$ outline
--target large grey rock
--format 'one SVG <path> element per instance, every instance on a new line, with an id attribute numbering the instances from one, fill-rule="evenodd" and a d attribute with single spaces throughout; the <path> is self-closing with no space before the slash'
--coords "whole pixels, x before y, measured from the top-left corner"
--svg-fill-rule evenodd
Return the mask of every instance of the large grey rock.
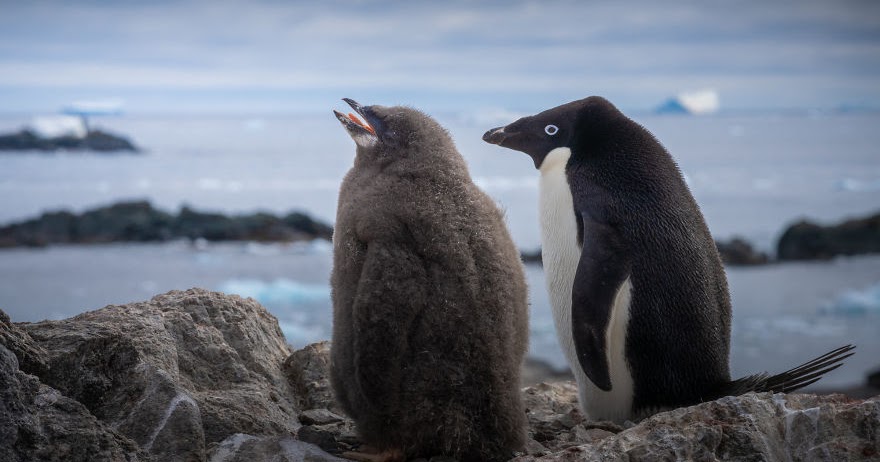
<path id="1" fill-rule="evenodd" d="M 37 378 L 21 371 L 16 356 L 0 343 L 0 460 L 5 462 L 56 461 L 137 461 L 152 460 L 149 456 L 141 452 L 135 443 L 119 434 L 98 420 L 80 403 L 62 395 L 59 391 L 40 383 Z"/>
<path id="2" fill-rule="evenodd" d="M 275 318 L 254 300 L 196 289 L 184 291 L 174 291 L 155 297 L 150 301 L 119 306 L 110 306 L 65 320 L 20 325 L 47 353 L 48 372 L 41 377 L 44 382 L 85 405 L 92 414 L 136 442 L 141 447 L 161 460 L 206 460 L 208 446 L 224 440 L 233 434 L 266 435 L 292 434 L 298 430 L 296 396 L 280 367 L 290 352 Z"/>
<path id="3" fill-rule="evenodd" d="M 626 430 L 616 433 L 606 430 L 604 435 L 547 455 L 533 454 L 517 458 L 518 462 L 535 461 L 595 461 L 618 460 L 660 461 L 673 460 L 710 460 L 801 461 L 880 460 L 880 397 L 864 400 L 854 400 L 842 395 L 764 394 L 731 397 L 658 414 Z M 589 436 L 582 422 L 568 431 L 560 430 L 552 442 L 567 438 L 572 441 Z M 571 439 L 571 435 L 578 433 L 583 436 Z"/>

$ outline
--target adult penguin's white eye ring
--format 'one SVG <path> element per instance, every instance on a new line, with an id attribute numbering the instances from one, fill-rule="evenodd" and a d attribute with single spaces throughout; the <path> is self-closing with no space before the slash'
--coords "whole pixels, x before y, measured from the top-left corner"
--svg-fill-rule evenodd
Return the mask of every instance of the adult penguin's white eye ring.
<path id="1" fill-rule="evenodd" d="M 555 135 L 558 131 L 559 130 L 557 126 L 551 124 L 546 126 L 544 130 L 546 134 L 550 135 L 551 136 Z"/>

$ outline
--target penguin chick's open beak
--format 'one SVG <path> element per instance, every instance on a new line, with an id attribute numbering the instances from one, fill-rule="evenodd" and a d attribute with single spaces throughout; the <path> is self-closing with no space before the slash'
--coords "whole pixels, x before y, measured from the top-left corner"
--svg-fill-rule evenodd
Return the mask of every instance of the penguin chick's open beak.
<path id="1" fill-rule="evenodd" d="M 351 106 L 355 113 L 344 114 L 335 110 L 333 111 L 339 121 L 341 122 L 355 142 L 360 146 L 369 146 L 375 144 L 378 140 L 377 132 L 373 125 L 378 122 L 369 107 L 364 107 L 352 99 L 346 98 L 342 99 Z M 360 115 L 364 120 L 357 116 Z"/>
<path id="2" fill-rule="evenodd" d="M 506 137 L 504 130 L 505 126 L 491 129 L 484 134 L 482 138 L 484 141 L 491 144 L 502 145 L 502 144 Z"/>

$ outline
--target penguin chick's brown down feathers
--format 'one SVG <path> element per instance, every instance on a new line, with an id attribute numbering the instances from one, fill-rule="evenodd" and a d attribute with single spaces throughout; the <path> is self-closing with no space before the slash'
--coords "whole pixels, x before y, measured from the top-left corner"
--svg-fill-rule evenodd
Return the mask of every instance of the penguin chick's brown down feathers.
<path id="1" fill-rule="evenodd" d="M 341 186 L 334 238 L 334 261 L 331 281 L 334 312 L 331 382 L 339 404 L 353 418 L 362 441 L 382 454 L 408 458 L 446 455 L 462 460 L 507 460 L 524 447 L 525 415 L 520 391 L 520 367 L 527 348 L 528 322 L 526 283 L 520 258 L 505 226 L 503 216 L 492 200 L 472 183 L 464 161 L 447 132 L 433 119 L 414 109 L 403 107 L 362 106 L 346 99 L 357 114 L 335 114 L 357 144 L 357 155 Z"/>

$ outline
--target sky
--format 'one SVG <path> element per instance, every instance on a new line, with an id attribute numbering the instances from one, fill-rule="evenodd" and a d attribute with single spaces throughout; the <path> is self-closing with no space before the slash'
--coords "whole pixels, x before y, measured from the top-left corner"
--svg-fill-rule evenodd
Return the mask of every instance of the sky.
<path id="1" fill-rule="evenodd" d="M 880 2 L 847 0 L 635 1 L 350 1 L 42 1 L 0 0 L 0 113 L 52 112 L 71 102 L 83 100 L 120 100 L 128 113 L 302 113 L 337 108 L 341 96 L 379 104 L 407 104 L 434 111 L 533 111 L 595 94 L 605 96 L 624 109 L 649 110 L 680 91 L 717 89 L 723 109 L 834 109 L 842 106 L 880 108 Z"/>

